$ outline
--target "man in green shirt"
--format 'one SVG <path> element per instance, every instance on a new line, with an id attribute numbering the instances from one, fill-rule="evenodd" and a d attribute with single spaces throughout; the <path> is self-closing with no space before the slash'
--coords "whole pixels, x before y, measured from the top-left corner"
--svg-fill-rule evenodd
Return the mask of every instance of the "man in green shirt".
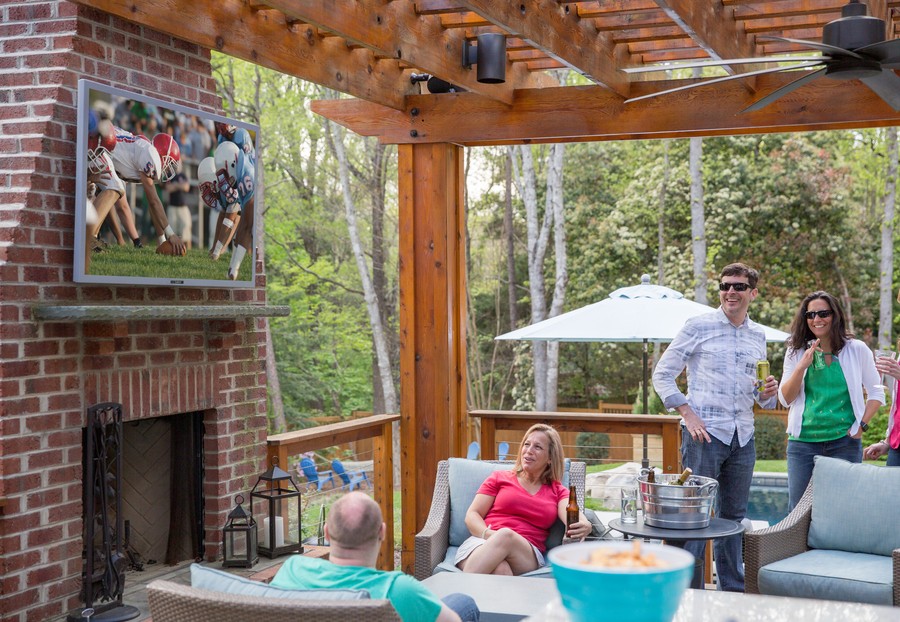
<path id="1" fill-rule="evenodd" d="M 271 582 L 273 586 L 291 589 L 367 589 L 372 599 L 389 599 L 404 622 L 477 622 L 480 613 L 472 598 L 461 594 L 448 595 L 443 602 L 413 577 L 398 571 L 382 571 L 375 568 L 381 542 L 384 537 L 386 528 L 379 505 L 367 495 L 357 491 L 343 496 L 332 505 L 325 526 L 325 536 L 330 544 L 329 561 L 298 556 L 289 557 Z"/>

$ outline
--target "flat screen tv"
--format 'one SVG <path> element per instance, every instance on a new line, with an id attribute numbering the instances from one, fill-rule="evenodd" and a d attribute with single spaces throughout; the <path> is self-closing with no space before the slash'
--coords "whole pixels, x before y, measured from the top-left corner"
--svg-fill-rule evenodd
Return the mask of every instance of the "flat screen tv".
<path id="1" fill-rule="evenodd" d="M 253 287 L 255 280 L 254 220 L 258 126 L 83 79 L 78 83 L 78 98 L 74 280 L 79 283 L 187 287 Z"/>

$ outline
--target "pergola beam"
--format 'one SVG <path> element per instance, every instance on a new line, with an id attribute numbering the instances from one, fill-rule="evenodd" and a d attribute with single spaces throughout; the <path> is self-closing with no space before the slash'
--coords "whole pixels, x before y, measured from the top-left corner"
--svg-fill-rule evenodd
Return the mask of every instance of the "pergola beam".
<path id="1" fill-rule="evenodd" d="M 759 51 L 747 35 L 742 24 L 735 20 L 734 11 L 717 2 L 697 2 L 693 0 L 655 0 L 661 9 L 681 28 L 689 35 L 696 45 L 707 52 L 712 59 L 719 60 L 738 58 L 751 58 L 759 55 Z M 730 74 L 741 73 L 761 69 L 762 65 L 745 65 L 737 73 L 731 66 L 722 66 Z M 752 77 L 740 81 L 753 92 L 756 88 L 756 80 Z"/>
<path id="2" fill-rule="evenodd" d="M 753 97 L 742 86 L 729 82 L 623 105 L 618 96 L 601 87 L 592 86 L 518 91 L 515 110 L 469 93 L 410 97 L 408 113 L 396 111 L 357 101 L 314 101 L 312 110 L 362 135 L 378 137 L 380 141 L 393 144 L 443 142 L 472 146 L 534 142 L 555 142 L 670 138 L 879 127 L 900 124 L 900 115 L 864 85 L 819 79 L 758 111 L 745 114 L 739 112 L 752 103 Z M 795 71 L 759 77 L 760 92 L 768 93 L 797 78 Z M 635 84 L 635 91 L 661 91 L 673 82 Z"/>
<path id="3" fill-rule="evenodd" d="M 574 10 L 570 11 L 555 0 L 520 0 L 516 2 L 484 0 L 459 0 L 459 4 L 476 13 L 507 32 L 524 40 L 557 61 L 596 82 L 605 86 L 623 98 L 629 96 L 629 81 L 626 75 L 615 69 L 621 65 L 622 55 L 628 53 L 623 49 L 617 50 L 609 33 L 601 32 L 588 21 L 580 18 Z"/>
<path id="4" fill-rule="evenodd" d="M 297 2 L 293 0 L 266 0 L 266 4 L 291 18 L 306 22 L 333 33 L 356 45 L 367 48 L 382 57 L 395 59 L 471 91 L 508 104 L 512 103 L 514 89 L 549 86 L 552 80 L 549 76 L 531 73 L 525 68 L 507 64 L 507 81 L 502 84 L 485 84 L 477 82 L 475 72 L 462 66 L 462 50 L 466 37 L 464 31 L 442 28 L 439 17 L 431 15 L 416 16 L 413 3 L 394 2 L 386 3 L 379 0 L 333 0 L 329 2 Z"/>
<path id="5" fill-rule="evenodd" d="M 321 37 L 314 26 L 294 23 L 279 12 L 255 9 L 241 0 L 217 0 L 213 2 L 186 0 L 147 0 L 140 2 L 129 0 L 72 0 L 76 2 L 176 37 L 215 50 L 393 109 L 404 109 L 406 95 L 416 93 L 417 89 L 409 82 L 408 73 L 392 60 L 382 60 L 368 49 L 354 49 L 336 37 Z"/>

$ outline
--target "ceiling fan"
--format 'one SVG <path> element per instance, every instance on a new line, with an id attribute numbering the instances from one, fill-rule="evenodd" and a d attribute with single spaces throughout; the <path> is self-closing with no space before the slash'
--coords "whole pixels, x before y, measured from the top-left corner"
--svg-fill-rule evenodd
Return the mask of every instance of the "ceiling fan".
<path id="1" fill-rule="evenodd" d="M 773 36 L 759 37 L 766 40 L 792 43 L 822 53 L 814 56 L 775 56 L 735 59 L 711 60 L 621 69 L 627 73 L 634 73 L 714 66 L 780 62 L 793 64 L 725 76 L 627 99 L 627 103 L 688 89 L 751 76 L 806 68 L 802 76 L 756 101 L 740 112 L 756 111 L 808 83 L 821 77 L 843 80 L 859 79 L 896 111 L 900 112 L 900 79 L 893 70 L 900 67 L 900 39 L 885 40 L 886 29 L 884 20 L 867 15 L 867 6 L 856 0 L 851 0 L 842 9 L 842 17 L 824 25 L 822 42 Z"/>

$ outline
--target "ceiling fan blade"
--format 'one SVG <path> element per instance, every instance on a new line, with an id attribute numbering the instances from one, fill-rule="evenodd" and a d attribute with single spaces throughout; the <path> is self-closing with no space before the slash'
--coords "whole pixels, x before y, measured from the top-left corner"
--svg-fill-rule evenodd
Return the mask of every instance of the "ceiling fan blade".
<path id="1" fill-rule="evenodd" d="M 895 68 L 900 67 L 900 39 L 893 39 L 873 44 L 859 48 L 856 51 L 866 56 L 874 58 L 880 62 L 883 68 L 888 67 Z"/>
<path id="2" fill-rule="evenodd" d="M 768 57 L 762 57 L 731 59 L 715 59 L 674 63 L 668 66 L 660 65 L 653 65 L 636 67 L 622 68 L 619 70 L 628 73 L 636 73 L 659 72 L 680 69 L 687 69 L 700 67 L 717 66 L 737 64 L 758 64 L 778 62 L 804 62 L 819 61 L 823 60 L 823 56 L 810 56 L 806 57 L 786 56 L 772 56 Z M 782 67 L 787 70 L 790 67 Z"/>
<path id="3" fill-rule="evenodd" d="M 774 36 L 758 36 L 757 40 L 766 40 L 786 42 L 800 45 L 809 48 L 826 52 L 833 56 L 842 56 L 860 59 L 864 57 L 853 51 L 838 47 L 819 42 L 806 40 Z"/>
<path id="4" fill-rule="evenodd" d="M 827 69 L 825 66 L 815 71 L 809 72 L 805 75 L 791 82 L 760 99 L 741 111 L 741 113 L 752 112 L 760 109 L 768 105 L 783 96 L 815 79 L 824 75 Z"/>
<path id="5" fill-rule="evenodd" d="M 784 71 L 788 69 L 784 67 L 776 67 L 716 78 L 704 80 L 686 85 L 628 99 L 623 102 L 625 104 L 662 95 L 690 89 L 736 79 L 759 75 Z M 789 69 L 803 68 L 821 66 L 822 62 L 810 62 L 795 66 Z M 824 71 L 823 67 L 820 71 Z"/>
<path id="6" fill-rule="evenodd" d="M 883 69 L 881 73 L 874 76 L 861 78 L 860 80 L 896 111 L 900 112 L 900 78 L 890 69 Z"/>

